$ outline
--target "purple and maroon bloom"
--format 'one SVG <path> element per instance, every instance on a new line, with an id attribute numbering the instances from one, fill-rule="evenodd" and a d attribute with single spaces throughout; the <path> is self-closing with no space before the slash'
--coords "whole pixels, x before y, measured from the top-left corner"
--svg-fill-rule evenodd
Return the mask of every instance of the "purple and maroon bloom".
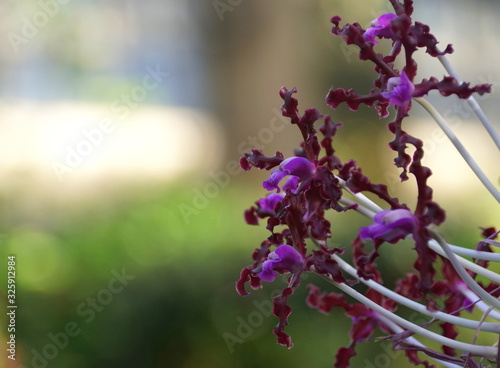
<path id="1" fill-rule="evenodd" d="M 482 94 L 490 92 L 491 86 L 487 84 L 473 86 L 449 76 L 440 79 L 430 76 L 413 85 L 419 68 L 412 55 L 422 47 L 432 58 L 454 52 L 450 44 L 442 51 L 427 25 L 412 21 L 413 0 L 391 1 L 395 13 L 384 14 L 373 21 L 366 31 L 357 23 L 340 25 L 341 17 L 332 17 L 332 34 L 342 37 L 346 45 L 356 45 L 359 49 L 359 59 L 375 64 L 374 88 L 362 95 L 352 89 L 330 88 L 325 103 L 335 111 L 341 103 L 356 112 L 361 104 L 377 109 L 379 117 L 388 117 L 390 104 L 398 106 L 396 117 L 386 126 L 393 137 L 388 146 L 397 153 L 393 163 L 402 170 L 400 177 L 404 182 L 411 173 L 415 178 L 418 193 L 414 212 L 408 210 L 401 200 L 389 193 L 387 185 L 374 183 L 363 172 L 354 159 L 343 160 L 337 156 L 333 141 L 341 122 L 335 122 L 314 108 L 299 112 L 297 100 L 293 96 L 298 90 L 281 87 L 279 94 L 283 100 L 282 115 L 299 128 L 303 140 L 294 152 L 295 157 L 285 158 L 281 151 L 267 157 L 260 149 L 253 149 L 240 159 L 240 167 L 246 171 L 252 169 L 273 170 L 262 186 L 269 191 L 276 191 L 259 200 L 244 213 L 247 224 L 257 225 L 260 219 L 266 219 L 266 229 L 271 233 L 252 254 L 253 262 L 242 270 L 235 289 L 242 295 L 248 295 L 245 284 L 254 289 L 262 288 L 262 282 L 273 282 L 279 274 L 290 273 L 287 287 L 273 299 L 273 314 L 280 320 L 273 330 L 279 344 L 290 348 L 294 345 L 285 330 L 292 310 L 287 302 L 301 282 L 301 276 L 306 270 L 328 279 L 335 285 L 341 284 L 354 288 L 359 281 L 368 280 L 384 285 L 384 270 L 378 268 L 376 260 L 385 255 L 379 251 L 385 242 L 393 244 L 409 236 L 415 245 L 416 257 L 414 267 L 416 271 L 397 281 L 394 290 L 399 296 L 426 306 L 428 310 L 438 310 L 458 317 L 464 307 L 470 311 L 473 307 L 464 289 L 468 288 L 451 262 L 439 257 L 429 242 L 435 231 L 428 226 L 439 226 L 445 219 L 445 212 L 434 200 L 428 180 L 433 172 L 423 164 L 424 142 L 405 131 L 404 120 L 410 116 L 412 98 L 422 97 L 435 89 L 443 96 L 455 95 L 463 100 L 475 93 Z M 407 338 L 414 333 L 408 330 L 398 333 L 378 313 L 359 302 L 351 302 L 342 294 L 320 292 L 319 288 L 311 285 L 307 304 L 325 314 L 335 307 L 342 308 L 351 319 L 350 344 L 337 350 L 335 368 L 348 368 L 358 343 L 370 339 L 377 328 L 389 334 L 395 350 L 404 350 L 411 363 L 431 367 L 429 362 L 421 360 L 417 353 L 422 352 L 435 359 L 466 368 L 483 368 L 468 353 L 458 357 L 452 346 L 442 345 L 442 352 L 415 345 Z M 343 198 L 344 191 L 374 195 L 389 209 L 375 215 L 372 224 L 359 230 L 351 245 L 354 270 L 348 271 L 337 257 L 344 253 L 344 249 L 334 248 L 335 234 L 329 213 L 333 211 L 340 213 L 359 208 L 360 203 Z M 364 295 L 387 311 L 396 312 L 400 302 L 370 288 Z M 484 237 L 489 237 L 478 244 L 477 251 L 487 252 L 499 242 L 492 240 L 497 234 L 495 229 L 485 229 Z M 460 331 L 451 322 L 440 323 L 443 337 L 454 341 Z M 374 50 L 379 38 L 392 40 L 393 49 L 384 55 Z M 495 281 L 485 285 L 479 280 L 478 285 L 493 296 L 500 297 L 500 287 Z M 485 258 L 473 261 L 480 267 L 487 268 L 489 261 Z M 373 246 L 361 239 L 372 239 Z M 318 127 L 316 123 L 322 119 L 324 124 Z M 318 249 L 308 249 L 313 243 Z M 433 321 L 420 327 L 428 327 Z M 442 277 L 436 280 L 438 272 Z"/>
<path id="2" fill-rule="evenodd" d="M 315 171 L 315 166 L 310 161 L 305 158 L 301 157 L 292 157 L 282 161 L 278 168 L 272 172 L 268 180 L 263 182 L 263 186 L 266 190 L 271 191 L 275 189 L 279 192 L 281 191 L 279 184 L 284 177 L 288 176 L 293 176 L 297 177 L 302 180 L 306 180 L 310 178 L 314 175 Z"/>
<path id="3" fill-rule="evenodd" d="M 378 213 L 374 216 L 374 221 L 375 223 L 367 227 L 361 228 L 359 234 L 362 239 L 371 239 L 375 242 L 380 241 L 386 241 L 390 243 L 395 243 L 409 235 L 415 233 L 418 227 L 418 219 L 412 212 L 406 209 L 397 209 L 393 210 L 385 210 Z"/>
<path id="4" fill-rule="evenodd" d="M 289 245 L 281 245 L 268 255 L 267 260 L 263 262 L 261 271 L 257 276 L 262 280 L 268 282 L 273 282 L 277 275 L 274 271 L 277 270 L 285 270 L 294 273 L 303 269 L 304 264 L 304 260 L 300 253 L 291 246 Z"/>
<path id="5" fill-rule="evenodd" d="M 396 19 L 397 15 L 392 13 L 388 13 L 382 15 L 376 19 L 371 22 L 371 27 L 367 29 L 363 35 L 364 40 L 367 42 L 371 42 L 375 44 L 379 44 L 375 39 L 376 37 L 393 38 L 394 34 L 391 28 L 392 20 Z"/>
<path id="6" fill-rule="evenodd" d="M 267 197 L 259 199 L 258 203 L 261 209 L 265 211 L 270 213 L 274 213 L 274 210 L 277 204 L 283 200 L 283 196 L 279 194 L 275 193 L 270 193 Z"/>
<path id="7" fill-rule="evenodd" d="M 405 72 L 403 70 L 400 77 L 395 77 L 389 78 L 387 85 L 387 91 L 381 93 L 382 96 L 390 101 L 393 105 L 399 106 L 403 106 L 406 102 L 411 100 L 415 87 L 410 80 Z"/>

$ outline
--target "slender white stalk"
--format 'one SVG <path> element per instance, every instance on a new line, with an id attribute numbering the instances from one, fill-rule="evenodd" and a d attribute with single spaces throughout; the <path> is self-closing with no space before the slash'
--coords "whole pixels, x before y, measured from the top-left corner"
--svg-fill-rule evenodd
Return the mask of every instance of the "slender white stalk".
<path id="1" fill-rule="evenodd" d="M 374 212 L 379 212 L 383 210 L 383 209 L 364 195 L 361 193 L 355 193 L 350 190 L 345 184 L 346 184 L 344 180 L 337 176 L 335 176 L 339 181 L 341 185 L 342 188 L 344 189 L 352 195 L 363 205 L 369 209 Z"/>
<path id="2" fill-rule="evenodd" d="M 397 293 L 372 280 L 367 280 L 358 276 L 356 269 L 347 262 L 337 255 L 333 254 L 332 257 L 341 267 L 345 271 L 366 285 L 398 303 L 414 310 L 418 312 L 434 318 L 460 326 L 474 330 L 479 329 L 483 331 L 495 333 L 500 333 L 500 325 L 495 323 L 490 323 L 486 322 L 481 325 L 479 322 L 455 316 L 439 311 L 434 312 L 430 311 L 424 306 Z"/>
<path id="3" fill-rule="evenodd" d="M 423 98 L 414 98 L 423 108 L 427 110 L 450 140 L 469 166 L 489 192 L 491 193 L 496 200 L 500 203 L 500 193 L 484 173 L 460 141 L 453 132 L 445 120 L 434 107 L 433 105 Z"/>
<path id="4" fill-rule="evenodd" d="M 498 262 L 500 262 L 500 255 L 499 253 L 495 253 L 475 250 L 453 245 L 450 244 L 450 247 L 455 254 L 461 255 L 469 257 L 476 259 L 483 260 Z"/>
<path id="5" fill-rule="evenodd" d="M 466 287 L 459 287 L 460 292 L 472 302 L 477 302 L 473 305 L 482 311 L 485 312 L 489 310 L 488 315 L 493 318 L 497 320 L 500 320 L 500 312 L 499 312 L 495 310 L 490 310 L 490 307 L 479 298 L 478 298 L 476 294 Z"/>
<path id="6" fill-rule="evenodd" d="M 350 206 L 354 204 L 357 204 L 357 208 L 356 210 L 366 216 L 372 218 L 374 217 L 376 213 L 370 210 L 356 202 L 349 199 L 343 196 L 342 196 L 340 200 L 341 203 L 345 205 Z"/>
<path id="7" fill-rule="evenodd" d="M 383 316 L 379 315 L 378 319 L 395 333 L 400 333 L 404 331 L 404 330 L 392 321 L 388 319 Z M 450 368 L 462 368 L 464 367 L 453 363 L 452 363 L 444 361 L 434 358 L 430 357 L 432 359 L 441 364 L 445 367 Z M 411 335 L 410 337 L 406 338 L 405 341 L 419 347 L 426 347 Z"/>
<path id="8" fill-rule="evenodd" d="M 500 150 L 500 134 L 496 130 L 489 120 L 484 112 L 479 105 L 474 97 L 470 96 L 466 101 L 479 119 L 498 148 Z M 437 57 L 450 76 L 454 77 L 461 84 L 463 81 L 457 72 L 451 64 L 448 59 L 445 55 L 442 55 Z"/>
<path id="9" fill-rule="evenodd" d="M 492 281 L 497 282 L 495 283 L 500 283 L 500 275 L 490 270 L 484 268 L 478 265 L 459 256 L 455 256 L 456 260 L 465 267 L 470 270 L 477 274 L 485 277 Z M 441 247 L 437 241 L 431 238 L 428 243 L 429 247 L 434 251 L 442 256 L 449 258 L 447 254 Z"/>
<path id="10" fill-rule="evenodd" d="M 443 238 L 440 233 L 435 230 L 431 228 L 429 230 L 434 237 L 442 248 L 458 274 L 462 280 L 466 283 L 469 288 L 473 291 L 482 299 L 495 308 L 500 310 L 500 301 L 487 292 L 468 274 L 463 266 L 459 262 L 449 246 Z"/>
<path id="11" fill-rule="evenodd" d="M 459 256 L 455 257 L 461 265 L 477 274 L 483 276 L 496 283 L 500 283 L 500 275 L 490 270 L 484 268 L 474 263 Z M 496 259 L 490 259 L 496 261 L 498 254 L 470 250 L 460 247 L 452 245 L 449 245 L 454 252 L 454 253 L 461 254 L 475 258 L 489 260 L 489 257 L 494 256 Z M 448 258 L 447 254 L 444 251 L 436 240 L 430 239 L 428 242 L 429 247 L 434 251 L 440 255 Z M 369 210 L 359 203 L 358 204 L 358 212 L 359 212 L 373 219 L 375 213 Z M 343 204 L 350 205 L 356 203 L 344 197 L 340 200 Z M 367 198 L 365 198 L 366 201 L 371 201 Z M 383 209 L 379 209 L 378 213 Z M 455 250 L 459 250 L 456 253 Z"/>
<path id="12" fill-rule="evenodd" d="M 435 333 L 408 321 L 384 308 L 355 290 L 346 284 L 338 284 L 325 277 L 329 281 L 341 290 L 347 294 L 365 305 L 374 311 L 391 320 L 395 323 L 424 337 L 446 346 L 463 351 L 488 358 L 496 358 L 497 352 L 497 348 L 490 346 L 473 345 L 450 339 Z"/>

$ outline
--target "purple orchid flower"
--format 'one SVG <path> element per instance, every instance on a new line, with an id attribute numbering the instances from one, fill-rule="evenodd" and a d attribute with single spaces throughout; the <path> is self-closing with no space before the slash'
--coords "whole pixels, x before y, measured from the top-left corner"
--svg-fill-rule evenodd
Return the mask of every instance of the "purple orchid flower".
<path id="1" fill-rule="evenodd" d="M 270 193 L 267 197 L 259 199 L 258 204 L 262 210 L 266 211 L 267 212 L 274 213 L 274 208 L 276 207 L 277 203 L 283 200 L 283 196 L 279 194 L 275 193 Z"/>
<path id="2" fill-rule="evenodd" d="M 294 193 L 298 187 L 298 185 L 300 178 L 297 176 L 290 176 L 286 181 L 284 185 L 282 185 L 282 190 L 286 191 L 287 188 L 290 188 L 291 192 Z"/>
<path id="3" fill-rule="evenodd" d="M 408 101 L 410 101 L 415 88 L 404 71 L 403 70 L 400 77 L 395 77 L 389 78 L 387 85 L 387 92 L 382 92 L 381 95 L 385 98 L 389 100 L 393 105 L 402 106 Z"/>
<path id="4" fill-rule="evenodd" d="M 298 177 L 300 179 L 305 180 L 313 176 L 315 172 L 315 167 L 310 161 L 305 158 L 301 157 L 292 157 L 282 161 L 278 168 L 272 172 L 268 180 L 263 182 L 263 187 L 269 191 L 277 189 L 277 192 L 280 192 L 279 184 L 281 180 L 285 177 L 290 175 Z M 286 184 L 290 185 L 289 183 Z"/>
<path id="5" fill-rule="evenodd" d="M 376 19 L 371 22 L 371 27 L 367 29 L 363 35 L 364 40 L 367 42 L 371 42 L 375 44 L 378 44 L 374 37 L 381 37 L 392 38 L 394 34 L 391 28 L 391 21 L 397 17 L 397 15 L 392 13 L 388 13 L 382 15 Z"/>
<path id="6" fill-rule="evenodd" d="M 418 219 L 412 212 L 406 209 L 397 209 L 395 210 L 385 210 L 378 213 L 374 216 L 374 221 L 375 223 L 367 227 L 361 228 L 359 234 L 362 239 L 371 239 L 374 241 L 386 241 L 390 243 L 395 243 L 399 240 L 405 238 L 406 236 L 415 232 L 418 226 Z"/>
<path id="7" fill-rule="evenodd" d="M 287 270 L 293 273 L 299 270 L 303 267 L 304 260 L 300 253 L 291 246 L 289 245 L 281 245 L 268 255 L 267 260 L 262 263 L 262 270 L 257 276 L 262 280 L 268 282 L 273 282 L 277 275 L 273 270 Z"/>

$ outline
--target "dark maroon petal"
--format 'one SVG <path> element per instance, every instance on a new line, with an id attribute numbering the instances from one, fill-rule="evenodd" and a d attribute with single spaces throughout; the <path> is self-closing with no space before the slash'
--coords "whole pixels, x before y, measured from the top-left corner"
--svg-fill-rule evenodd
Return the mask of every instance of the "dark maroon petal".
<path id="1" fill-rule="evenodd" d="M 260 283 L 260 279 L 253 274 L 252 270 L 247 267 L 242 269 L 239 280 L 238 280 L 235 285 L 236 287 L 236 291 L 242 296 L 251 294 L 245 291 L 245 284 L 250 281 L 250 284 L 253 289 L 257 289 L 262 287 Z"/>
<path id="2" fill-rule="evenodd" d="M 495 239 L 498 235 L 500 232 L 500 230 L 498 233 L 495 228 L 496 227 L 489 227 L 487 228 L 482 228 L 482 236 L 486 238 L 489 238 L 494 235 L 495 236 L 491 239 Z"/>
<path id="3" fill-rule="evenodd" d="M 325 116 L 323 125 L 321 125 L 319 129 L 324 137 L 320 142 L 321 146 L 325 149 L 327 158 L 325 156 L 324 161 L 320 161 L 320 166 L 327 162 L 330 170 L 340 169 L 341 165 L 340 161 L 337 157 L 333 156 L 335 152 L 333 145 L 333 138 L 336 134 L 338 128 L 342 127 L 342 122 L 335 123 L 331 120 L 330 116 Z"/>
<path id="4" fill-rule="evenodd" d="M 320 294 L 320 290 L 314 285 L 308 285 L 309 294 L 306 301 L 310 308 L 314 308 L 323 313 L 328 314 L 335 307 L 339 307 L 345 310 L 349 309 L 350 305 L 346 301 L 344 295 L 335 293 L 324 293 Z"/>
<path id="5" fill-rule="evenodd" d="M 253 206 L 251 207 L 245 211 L 244 216 L 246 223 L 250 225 L 258 225 L 259 222 L 256 213 L 256 208 Z"/>
<path id="6" fill-rule="evenodd" d="M 308 236 L 306 227 L 303 220 L 306 213 L 306 202 L 304 193 L 288 193 L 283 202 L 283 205 L 287 207 L 287 211 L 284 215 L 286 224 L 287 224 L 291 234 L 292 239 L 291 243 L 304 257 L 306 253 L 306 245 L 305 240 Z"/>
<path id="7" fill-rule="evenodd" d="M 284 102 L 281 108 L 282 115 L 291 119 L 291 124 L 298 124 L 300 119 L 298 111 L 298 103 L 297 99 L 293 98 L 292 95 L 298 91 L 295 87 L 290 90 L 283 86 L 280 90 L 279 93 Z"/>
<path id="8" fill-rule="evenodd" d="M 454 94 L 463 99 L 469 98 L 473 93 L 477 93 L 480 95 L 491 92 L 491 84 L 483 84 L 470 87 L 470 83 L 458 83 L 455 78 L 448 76 L 439 81 L 437 78 L 431 77 L 429 80 L 425 79 L 419 84 L 415 85 L 414 97 L 421 97 L 427 94 L 432 90 L 438 90 L 444 97 Z"/>
<path id="9" fill-rule="evenodd" d="M 357 343 L 370 338 L 378 324 L 377 320 L 370 318 L 361 318 L 354 321 L 350 332 L 350 336 L 352 340 Z"/>
<path id="10" fill-rule="evenodd" d="M 287 304 L 287 298 L 294 293 L 293 288 L 285 288 L 282 292 L 282 294 L 275 297 L 273 301 L 274 302 L 273 313 L 279 320 L 278 325 L 274 327 L 273 332 L 277 337 L 277 342 L 281 345 L 285 346 L 289 349 L 293 347 L 290 336 L 283 331 L 288 324 L 288 318 L 292 311 L 290 307 Z"/>
<path id="11" fill-rule="evenodd" d="M 419 288 L 420 280 L 419 276 L 415 274 L 407 274 L 406 277 L 397 281 L 395 291 L 399 294 L 413 300 L 418 301 L 423 300 L 424 296 Z"/>
<path id="12" fill-rule="evenodd" d="M 340 177 L 346 180 L 346 186 L 355 193 L 362 192 L 370 192 L 376 195 L 383 200 L 392 208 L 404 208 L 399 202 L 397 198 L 390 196 L 387 190 L 387 186 L 383 184 L 375 184 L 371 183 L 370 179 L 362 173 L 361 169 L 357 167 L 355 161 L 348 161 L 342 169 Z"/>
<path id="13" fill-rule="evenodd" d="M 340 283 L 346 283 L 347 281 L 344 277 L 341 268 L 337 262 L 331 258 L 330 254 L 323 250 L 313 251 L 313 255 L 311 261 L 315 268 L 317 273 L 324 275 L 330 278 L 335 282 Z"/>
<path id="14" fill-rule="evenodd" d="M 350 110 L 357 111 L 359 107 L 359 105 L 363 104 L 367 106 L 372 106 L 381 100 L 385 100 L 384 99 L 380 92 L 371 91 L 369 95 L 359 95 L 352 89 L 347 90 L 340 88 L 336 89 L 330 89 L 327 95 L 325 100 L 326 104 L 332 108 L 332 109 L 336 109 L 341 103 L 346 103 Z M 380 117 L 384 118 L 388 115 L 387 109 L 384 109 L 379 112 Z M 388 102 L 382 102 L 386 104 Z"/>
<path id="15" fill-rule="evenodd" d="M 265 156 L 260 149 L 252 149 L 252 153 L 245 153 L 245 156 L 240 159 L 240 165 L 243 170 L 248 171 L 252 167 L 269 170 L 277 166 L 284 160 L 283 155 L 280 151 L 276 152 L 275 156 Z"/>
<path id="16" fill-rule="evenodd" d="M 452 53 L 453 49 L 451 44 L 447 45 L 444 51 L 440 51 L 437 46 L 438 42 L 434 36 L 429 33 L 430 28 L 426 25 L 419 22 L 415 22 L 415 25 L 412 27 L 411 32 L 412 37 L 416 40 L 418 47 L 426 47 L 426 52 L 430 55 L 434 57 Z"/>
<path id="17" fill-rule="evenodd" d="M 294 124 L 298 126 L 302 134 L 304 141 L 311 135 L 315 133 L 314 124 L 315 122 L 323 117 L 317 109 L 313 108 L 306 110 L 302 116 L 299 114 L 298 107 L 298 103 L 297 99 L 293 98 L 292 95 L 297 92 L 296 88 L 289 90 L 285 87 L 281 87 L 279 93 L 282 98 L 284 102 L 281 109 L 283 116 L 290 118 L 292 124 Z"/>
<path id="18" fill-rule="evenodd" d="M 241 157 L 239 161 L 240 166 L 242 170 L 247 171 L 249 171 L 252 166 L 249 162 L 246 157 Z"/>
<path id="19" fill-rule="evenodd" d="M 381 276 L 379 272 L 375 263 L 376 260 L 379 255 L 378 250 L 383 241 L 377 240 L 375 242 L 373 251 L 369 254 L 364 253 L 364 243 L 358 235 L 352 242 L 353 250 L 353 260 L 356 267 L 358 276 L 363 278 L 368 279 L 374 280 L 381 283 Z"/>
<path id="20" fill-rule="evenodd" d="M 431 289 L 434 281 L 434 277 L 436 272 L 433 265 L 436 259 L 436 253 L 429 248 L 428 243 L 430 237 L 428 232 L 426 228 L 421 228 L 414 234 L 415 246 L 418 254 L 418 258 L 413 267 L 420 272 L 420 287 L 423 293 L 428 293 Z"/>
<path id="21" fill-rule="evenodd" d="M 455 340 L 458 335 L 458 331 L 454 325 L 450 323 L 446 322 L 442 323 L 440 326 L 443 332 L 442 335 L 453 340 Z M 443 350 L 445 354 L 452 357 L 456 356 L 456 352 L 453 348 L 446 346 L 443 345 Z"/>
<path id="22" fill-rule="evenodd" d="M 349 362 L 352 357 L 356 355 L 355 348 L 355 343 L 350 343 L 352 344 L 347 347 L 341 347 L 337 352 L 336 357 L 336 361 L 334 365 L 335 368 L 347 368 L 351 367 Z"/>

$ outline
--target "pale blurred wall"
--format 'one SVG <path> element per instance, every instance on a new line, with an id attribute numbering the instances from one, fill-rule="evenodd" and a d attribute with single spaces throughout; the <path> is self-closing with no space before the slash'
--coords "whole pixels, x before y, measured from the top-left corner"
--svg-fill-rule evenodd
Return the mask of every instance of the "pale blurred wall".
<path id="1" fill-rule="evenodd" d="M 303 1 L 295 0 L 263 1 L 132 1 L 23 1 L 5 0 L 0 5 L 0 14 L 4 20 L 0 26 L 0 97 L 5 104 L 23 106 L 20 102 L 51 103 L 62 100 L 98 103 L 104 110 L 112 108 L 114 102 L 141 82 L 150 67 L 158 68 L 169 76 L 138 104 L 140 108 L 159 104 L 166 109 L 177 106 L 193 108 L 202 114 L 210 113 L 205 122 L 192 122 L 212 129 L 197 146 L 201 152 L 212 152 L 215 159 L 208 162 L 207 155 L 198 156 L 201 165 L 192 165 L 192 173 L 203 179 L 211 171 L 225 166 L 228 161 L 236 159 L 252 146 L 252 138 L 268 154 L 280 149 L 289 156 L 300 138 L 292 126 L 270 135 L 258 134 L 271 127 L 282 101 L 277 94 L 281 86 L 298 88 L 299 108 L 318 107 L 320 111 L 346 123 L 343 129 L 344 138 L 336 143 L 345 159 L 360 155 L 357 161 L 377 176 L 381 162 L 373 162 L 373 155 L 362 153 L 375 132 L 381 130 L 380 147 L 384 150 L 388 141 L 383 124 L 368 110 L 351 115 L 344 107 L 334 113 L 324 106 L 324 97 L 331 86 L 357 89 L 364 93 L 372 87 L 373 71 L 371 64 L 358 61 L 354 48 L 346 48 L 341 40 L 330 35 L 330 16 L 341 14 L 345 23 L 357 21 L 366 27 L 373 18 L 391 10 L 387 1 Z M 463 75 L 474 83 L 497 81 L 499 46 L 494 40 L 499 27 L 496 17 L 500 3 L 496 1 L 416 1 L 415 19 L 430 24 L 432 32 L 444 43 L 454 43 L 457 51 L 452 60 Z M 65 145 L 78 143 L 78 135 L 61 139 L 51 147 L 57 157 L 48 157 L 48 163 L 66 154 Z M 134 129 L 154 130 L 156 122 L 150 125 L 138 113 L 135 120 L 120 122 L 117 126 L 139 126 Z M 421 76 L 445 74 L 436 62 L 420 65 Z M 171 153 L 164 147 L 155 155 L 167 161 L 184 156 L 178 150 Z M 486 98 L 483 102 L 488 114 L 496 115 L 496 98 Z M 144 165 L 156 151 L 137 151 L 145 158 L 134 165 Z M 187 151 L 195 144 L 188 137 L 179 137 Z M 183 124 L 167 118 L 168 114 L 153 119 L 177 125 Z M 169 165 L 160 165 L 154 170 L 168 172 Z M 76 122 L 76 118 L 64 120 L 69 127 Z M 0 123 L 0 130 L 9 123 L 5 118 Z M 133 128 L 123 142 L 134 135 Z M 32 122 L 24 120 L 26 130 Z M 185 173 L 172 172 L 175 178 Z M 129 167 L 132 173 L 138 167 Z M 365 129 L 367 134 L 357 135 Z M 23 152 L 31 151 L 32 145 Z"/>

